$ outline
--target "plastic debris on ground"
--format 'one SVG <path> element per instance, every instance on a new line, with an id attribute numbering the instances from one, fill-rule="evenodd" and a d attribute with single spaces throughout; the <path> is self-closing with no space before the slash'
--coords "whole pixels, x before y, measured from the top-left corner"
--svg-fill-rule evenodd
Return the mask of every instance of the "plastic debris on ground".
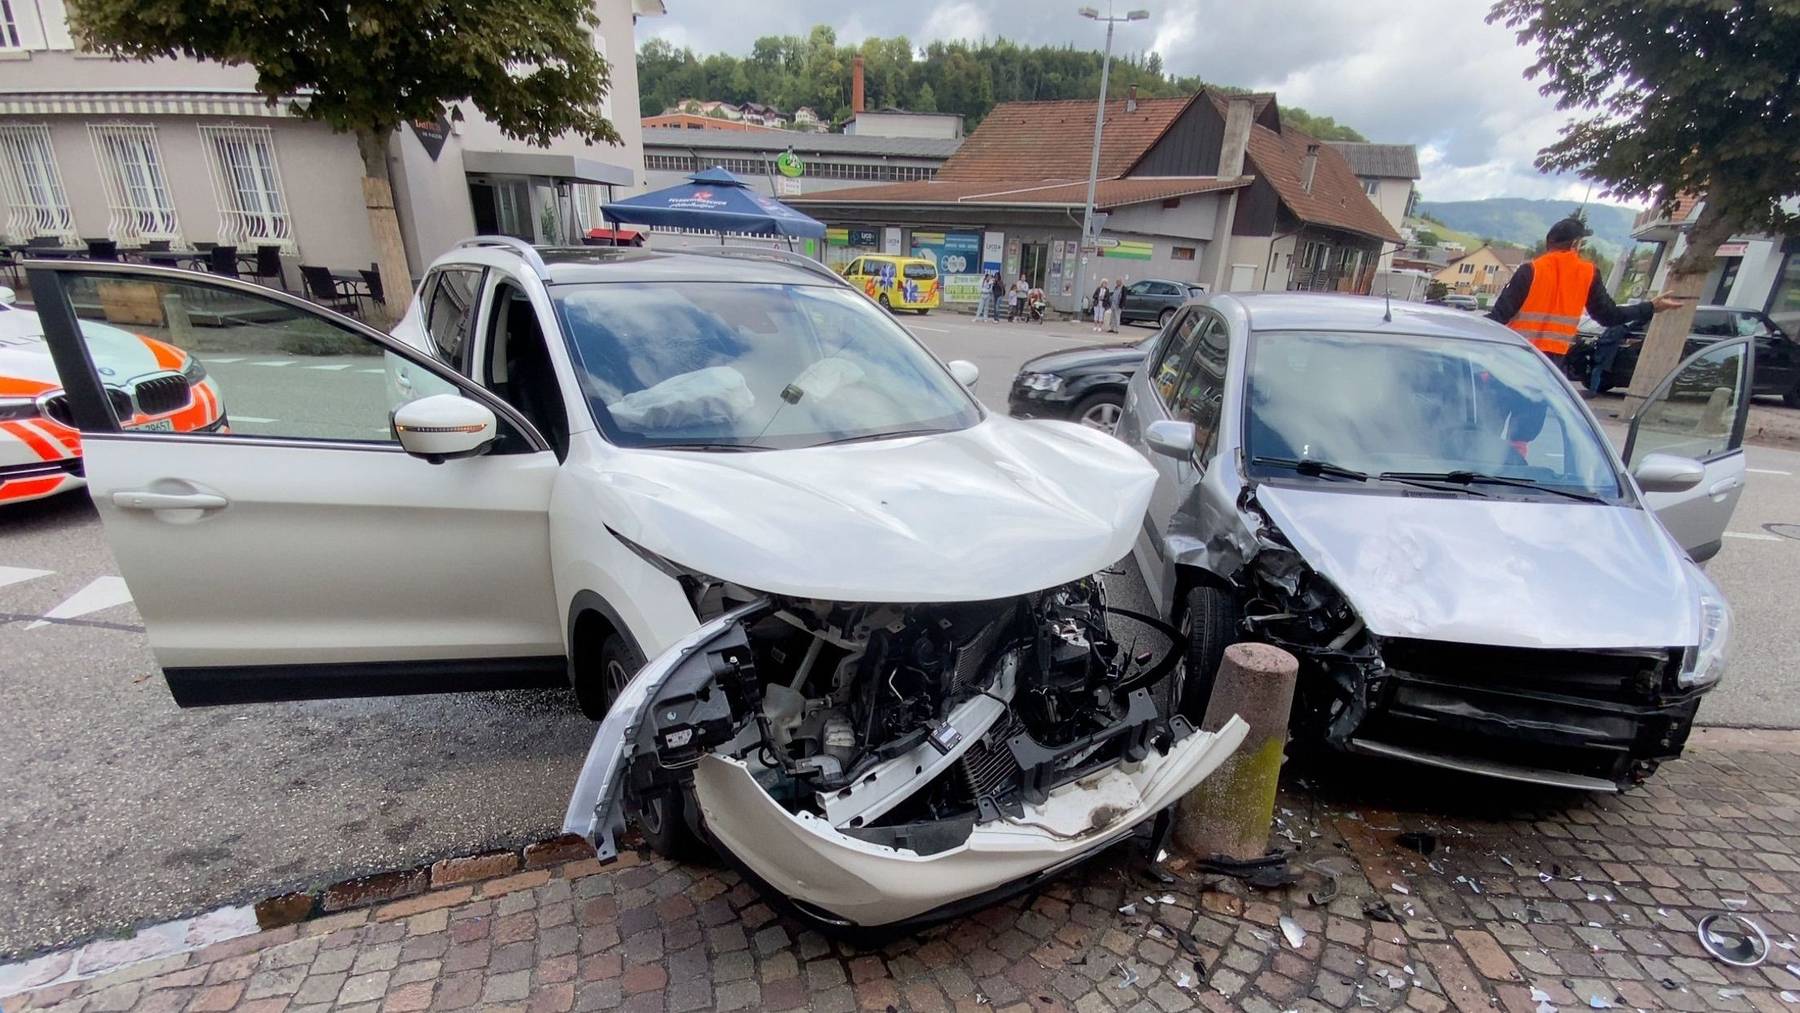
<path id="1" fill-rule="evenodd" d="M 1136 915 L 1137 911 L 1135 903 L 1122 905 L 1118 910 L 1119 913 L 1128 917 Z"/>
<path id="2" fill-rule="evenodd" d="M 1306 932 L 1293 918 L 1284 915 L 1279 918 L 1279 926 L 1289 946 L 1297 950 L 1304 946 L 1306 939 Z"/>
<path id="3" fill-rule="evenodd" d="M 1590 996 L 1586 1004 L 1593 1009 L 1609 1009 L 1614 1008 L 1614 1004 L 1609 1000 L 1597 994 Z"/>
<path id="4" fill-rule="evenodd" d="M 1178 974 L 1175 984 L 1178 989 L 1187 990 L 1192 988 L 1195 983 L 1194 979 L 1186 972 L 1184 971 Z"/>
<path id="5" fill-rule="evenodd" d="M 1792 991 L 1784 990 L 1778 994 L 1781 1001 L 1786 1004 L 1800 1004 L 1800 995 Z"/>
<path id="6" fill-rule="evenodd" d="M 1410 895 L 1410 890 L 1403 884 L 1397 882 L 1390 885 L 1394 892 L 1404 895 Z"/>
<path id="7" fill-rule="evenodd" d="M 1133 986 L 1139 981 L 1139 976 L 1135 969 L 1124 963 L 1120 963 L 1116 969 L 1121 978 L 1116 987 L 1122 990 Z"/>

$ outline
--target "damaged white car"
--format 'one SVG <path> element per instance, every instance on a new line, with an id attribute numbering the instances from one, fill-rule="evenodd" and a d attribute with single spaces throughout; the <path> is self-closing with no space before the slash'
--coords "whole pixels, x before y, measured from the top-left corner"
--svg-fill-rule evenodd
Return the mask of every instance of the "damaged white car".
<path id="1" fill-rule="evenodd" d="M 258 285 L 135 265 L 30 264 L 32 287 L 85 444 L 92 496 L 176 701 L 188 705 L 574 683 L 583 708 L 603 719 L 566 817 L 607 856 L 628 819 L 671 854 L 702 838 L 798 909 L 826 925 L 878 927 L 938 916 L 1054 872 L 1124 837 L 1204 779 L 1243 737 L 1241 720 L 1207 734 L 1160 707 L 1181 667 L 1154 637 L 1120 643 L 1097 573 L 1128 555 L 1156 476 L 1138 455 L 1107 436 L 1066 423 L 1025 423 L 986 413 L 967 391 L 975 367 L 937 361 L 887 314 L 820 265 L 760 251 L 535 250 L 512 239 L 480 238 L 438 259 L 393 337 Z M 240 368 L 219 382 L 222 402 L 252 430 L 207 435 L 121 428 L 74 321 L 128 305 L 154 337 Z"/>
<path id="2" fill-rule="evenodd" d="M 1751 339 L 1722 339 L 1684 361 L 1634 417 L 1622 461 L 1568 383 L 1517 334 L 1484 319 L 1409 303 L 1298 293 L 1222 295 L 1184 307 L 1131 385 L 1119 429 L 1161 472 L 1135 556 L 1158 605 L 1186 631 L 1190 670 L 1209 673 L 1226 644 L 1241 638 L 1277 644 L 1301 658 L 1294 722 L 1297 736 L 1347 750 L 1548 785 L 1607 791 L 1641 780 L 1682 750 L 1702 695 L 1725 673 L 1732 617 L 1724 597 L 1695 562 L 1716 551 L 1746 476 L 1742 444 L 1754 350 Z"/>

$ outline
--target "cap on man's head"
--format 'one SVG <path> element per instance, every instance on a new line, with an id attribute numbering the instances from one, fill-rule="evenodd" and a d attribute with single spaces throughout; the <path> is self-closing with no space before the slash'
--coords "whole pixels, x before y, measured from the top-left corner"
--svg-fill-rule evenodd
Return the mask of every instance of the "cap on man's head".
<path id="1" fill-rule="evenodd" d="M 1547 232 L 1546 245 L 1566 245 L 1593 234 L 1582 220 L 1570 217 L 1556 222 Z"/>

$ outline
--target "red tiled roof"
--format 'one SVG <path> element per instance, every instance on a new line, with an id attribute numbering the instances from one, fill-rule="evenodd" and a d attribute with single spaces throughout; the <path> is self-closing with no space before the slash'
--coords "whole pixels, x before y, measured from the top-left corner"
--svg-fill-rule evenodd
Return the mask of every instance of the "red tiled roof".
<path id="1" fill-rule="evenodd" d="M 1278 133 L 1259 124 L 1252 125 L 1247 152 L 1250 164 L 1246 167 L 1270 183 L 1289 210 L 1304 222 L 1347 230 L 1391 242 L 1401 241 L 1397 231 L 1368 199 L 1362 185 L 1338 150 L 1289 125 Z M 1302 185 L 1308 145 L 1318 145 L 1316 166 L 1310 191 Z M 1212 100 L 1223 117 L 1227 95 L 1211 94 Z"/>
<path id="2" fill-rule="evenodd" d="M 1080 206 L 1086 198 L 1086 180 L 1046 181 L 1008 180 L 981 181 L 940 179 L 831 190 L 784 199 L 788 203 L 802 206 L 862 203 L 901 204 L 1041 205 Z M 1107 208 L 1146 203 L 1200 193 L 1238 188 L 1250 184 L 1251 178 L 1223 179 L 1212 177 L 1137 177 L 1099 180 L 1096 189 L 1096 208 Z"/>
<path id="3" fill-rule="evenodd" d="M 1010 101 L 996 105 L 936 174 L 940 181 L 1006 181 L 1022 179 L 1027 166 L 1036 180 L 1084 180 L 1089 172 L 1096 105 L 1094 100 Z M 1168 127 L 1192 99 L 1188 98 L 1138 98 L 1135 111 L 1126 112 L 1127 99 L 1115 100 L 1107 104 L 1098 177 L 1119 177 Z"/>

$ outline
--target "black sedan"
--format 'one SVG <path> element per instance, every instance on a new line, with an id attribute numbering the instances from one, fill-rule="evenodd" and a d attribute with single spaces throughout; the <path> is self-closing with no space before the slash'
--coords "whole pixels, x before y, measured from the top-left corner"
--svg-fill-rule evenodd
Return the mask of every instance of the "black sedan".
<path id="1" fill-rule="evenodd" d="M 1756 340 L 1755 372 L 1752 391 L 1755 395 L 1780 396 L 1789 407 L 1800 407 L 1800 345 L 1761 311 L 1714 305 L 1697 307 L 1683 354 L 1684 358 L 1711 343 L 1728 337 L 1753 336 Z M 1602 390 L 1629 385 L 1648 326 L 1642 322 L 1631 324 L 1602 383 Z M 1585 330 L 1576 339 L 1563 363 L 1566 374 L 1580 386 L 1588 383 L 1598 334 Z"/>
<path id="2" fill-rule="evenodd" d="M 1205 294 L 1200 286 L 1189 283 L 1155 279 L 1145 279 L 1127 284 L 1120 295 L 1120 320 L 1124 323 L 1147 323 L 1164 326 L 1176 310 L 1190 299 Z"/>
<path id="3" fill-rule="evenodd" d="M 1132 343 L 1086 346 L 1039 356 L 1024 363 L 1014 379 L 1009 394 L 1009 413 L 1015 417 L 1065 419 L 1112 433 L 1121 414 L 1126 386 L 1162 333 L 1159 329 L 1155 334 Z"/>

